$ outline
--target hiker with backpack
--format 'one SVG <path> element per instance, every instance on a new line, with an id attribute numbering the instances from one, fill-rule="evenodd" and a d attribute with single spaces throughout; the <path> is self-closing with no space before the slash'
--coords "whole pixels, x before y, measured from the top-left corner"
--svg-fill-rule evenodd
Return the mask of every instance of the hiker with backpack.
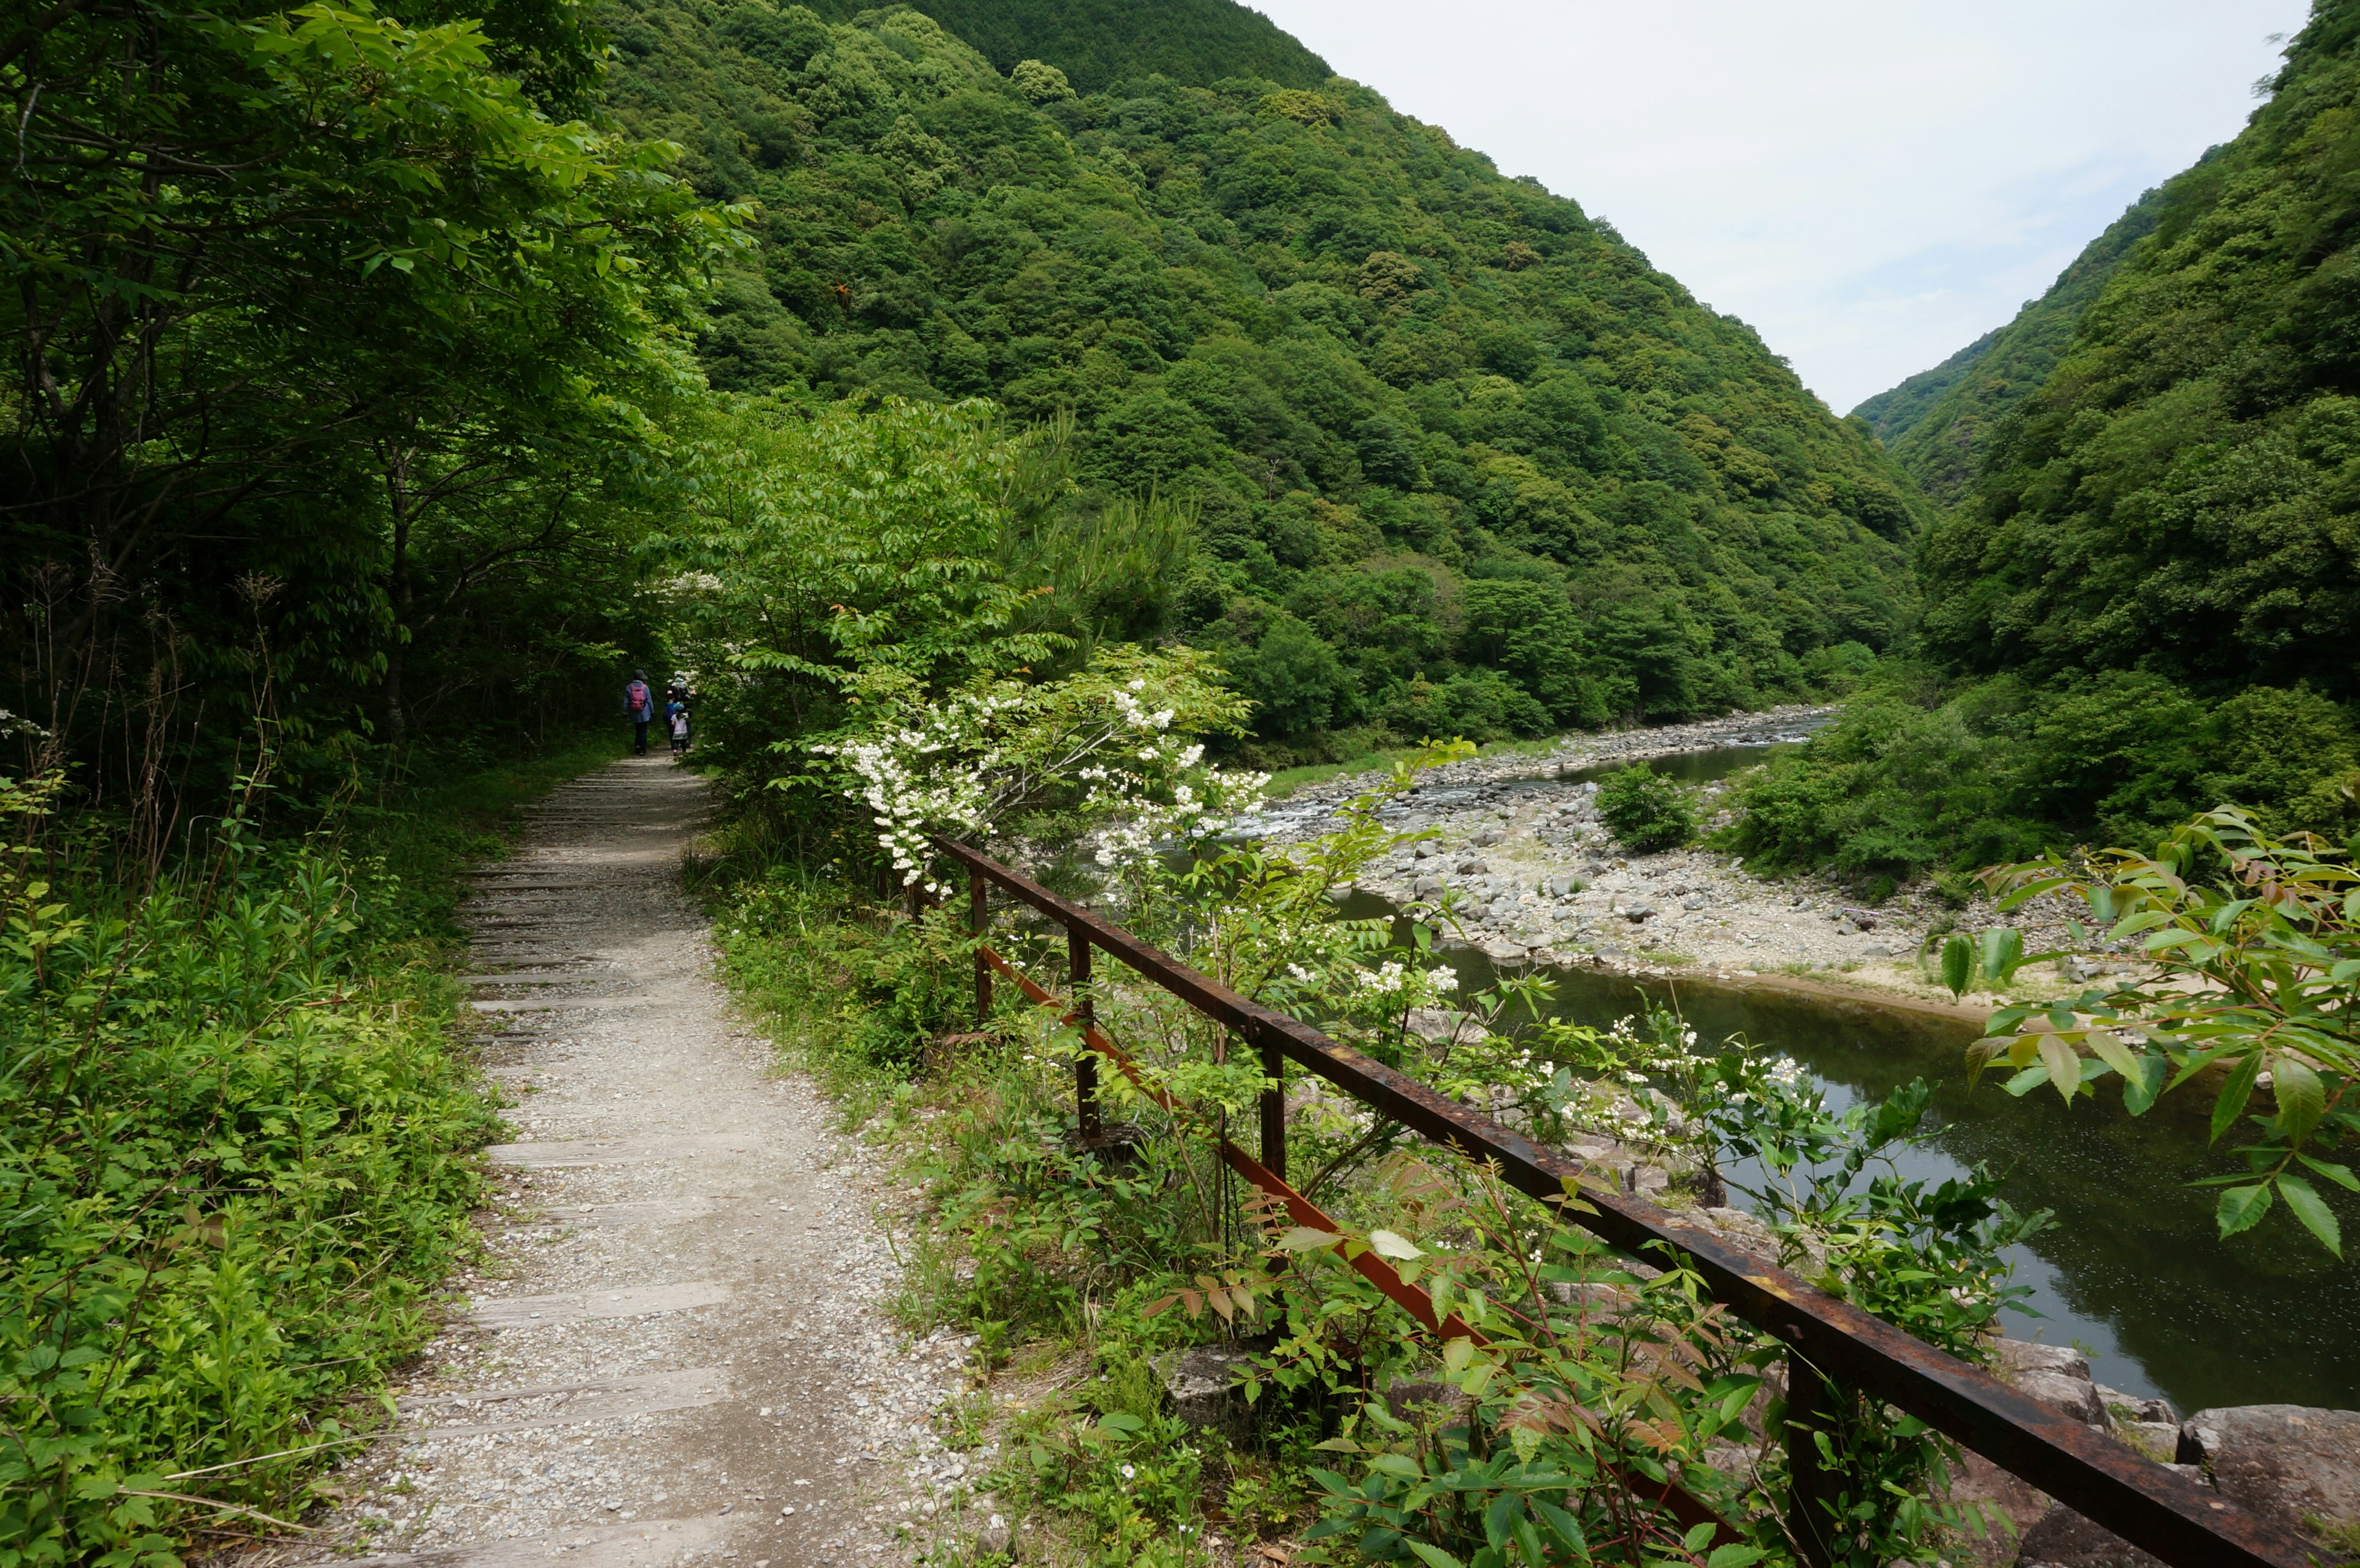
<path id="1" fill-rule="evenodd" d="M 656 716 L 656 700 L 643 670 L 635 670 L 624 693 L 626 714 L 634 726 L 633 755 L 647 756 L 649 749 L 648 730 Z"/>

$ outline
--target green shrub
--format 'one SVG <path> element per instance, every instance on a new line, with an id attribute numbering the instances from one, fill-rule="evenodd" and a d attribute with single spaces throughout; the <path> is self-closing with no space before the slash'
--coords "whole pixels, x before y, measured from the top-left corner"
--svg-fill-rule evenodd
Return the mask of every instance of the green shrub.
<path id="1" fill-rule="evenodd" d="M 1600 786 L 1596 805 L 1601 818 L 1622 844 L 1639 854 L 1652 853 L 1686 844 L 1696 833 L 1697 822 L 1692 802 L 1680 785 L 1644 762 L 1613 771 Z"/>
<path id="2" fill-rule="evenodd" d="M 1746 776 L 1732 796 L 1739 817 L 1717 842 L 1764 871 L 1826 868 L 1864 881 L 1938 871 L 1964 872 L 2082 843 L 2151 844 L 2194 811 L 2227 803 L 2247 808 L 2271 831 L 2307 829 L 2341 842 L 2360 822 L 2347 787 L 2360 763 L 2360 742 L 2349 713 L 2311 689 L 2253 687 L 2212 703 L 2151 674 L 2114 671 L 2038 689 L 2007 676 L 1944 691 L 1916 671 L 1897 668 L 1800 751 L 1779 757 Z"/>
<path id="3" fill-rule="evenodd" d="M 399 895 L 392 881 L 312 849 L 276 851 L 233 842 L 219 859 L 124 908 L 106 886 L 50 887 L 29 847 L 11 856 L 0 879 L 13 936 L 0 950 L 0 1563 L 167 1562 L 189 1528 L 224 1516 L 153 1494 L 181 1493 L 282 1519 L 301 1512 L 306 1475 L 348 1433 L 323 1408 L 375 1381 L 432 1334 L 426 1292 L 467 1242 L 465 1217 L 482 1191 L 473 1155 L 497 1123 L 445 1041 L 452 991 L 376 940 L 371 919 Z"/>

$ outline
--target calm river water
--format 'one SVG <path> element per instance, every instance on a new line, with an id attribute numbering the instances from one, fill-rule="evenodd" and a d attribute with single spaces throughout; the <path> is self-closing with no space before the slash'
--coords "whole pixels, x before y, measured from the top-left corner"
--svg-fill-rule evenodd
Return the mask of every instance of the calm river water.
<path id="1" fill-rule="evenodd" d="M 1956 1020 L 1857 1001 L 1689 979 L 1641 982 L 1585 968 L 1555 970 L 1559 1016 L 1601 1026 L 1639 1009 L 1646 998 L 1673 1003 L 1708 1042 L 1734 1039 L 1790 1056 L 1808 1069 L 1837 1105 L 1882 1097 L 1918 1076 L 1938 1081 L 1935 1138 L 1908 1172 L 1939 1179 L 1981 1160 L 2007 1174 L 2006 1196 L 2020 1208 L 2054 1210 L 2055 1225 L 2015 1255 L 2016 1282 L 2032 1287 L 2031 1316 L 2009 1316 L 2010 1335 L 2077 1345 L 2089 1353 L 2099 1380 L 2135 1395 L 2162 1394 L 2186 1412 L 2210 1406 L 2274 1402 L 2360 1409 L 2360 1266 L 2335 1264 L 2279 1213 L 2249 1234 L 2223 1243 L 2214 1233 L 2212 1194 L 2186 1183 L 2236 1168 L 2205 1149 L 2204 1102 L 2186 1089 L 2142 1119 L 2125 1116 L 2115 1094 L 2067 1110 L 2049 1090 L 2013 1099 L 1993 1076 L 1968 1091 L 1962 1053 L 1980 1030 Z M 1693 780 L 1718 778 L 1772 749 L 1754 746 L 1689 754 L 1656 763 Z M 1491 961 L 1471 950 L 1445 953 L 1470 989 L 1491 983 Z M 1389 912 L 1382 899 L 1356 893 L 1341 912 L 1359 919 Z M 2360 1203 L 2340 1203 L 2347 1234 L 2360 1234 Z"/>

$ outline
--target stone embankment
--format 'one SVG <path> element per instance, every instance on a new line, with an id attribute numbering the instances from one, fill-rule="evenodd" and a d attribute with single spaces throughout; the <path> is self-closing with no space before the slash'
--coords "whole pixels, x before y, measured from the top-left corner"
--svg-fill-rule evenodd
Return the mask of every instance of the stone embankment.
<path id="1" fill-rule="evenodd" d="M 1957 908 L 1921 886 L 1870 905 L 1858 891 L 1829 878 L 1755 877 L 1735 857 L 1699 846 L 1638 855 L 1617 844 L 1597 818 L 1595 771 L 1627 763 L 1734 747 L 1762 747 L 1799 739 L 1831 715 L 1831 708 L 1790 707 L 1685 725 L 1571 738 L 1551 751 L 1487 757 L 1434 770 L 1382 819 L 1399 833 L 1431 831 L 1429 839 L 1393 853 L 1360 879 L 1358 888 L 1397 904 L 1448 905 L 1444 922 L 1461 942 L 1502 963 L 1585 963 L 1636 974 L 1681 974 L 1734 980 L 1801 975 L 1883 996 L 1979 1010 L 1998 998 L 1971 995 L 1959 1005 L 1939 986 L 1926 937 L 1933 931 L 1999 922 L 1981 898 Z M 1263 837 L 1284 844 L 1332 829 L 1340 804 L 1370 787 L 1369 776 L 1346 776 L 1299 790 L 1266 811 Z M 2069 909 L 2052 900 L 2005 918 L 2025 928 L 2028 952 L 2060 943 Z M 2072 980 L 2128 965 L 2118 954 L 2076 962 Z M 1710 817 L 1730 786 L 1721 779 L 1698 787 Z"/>

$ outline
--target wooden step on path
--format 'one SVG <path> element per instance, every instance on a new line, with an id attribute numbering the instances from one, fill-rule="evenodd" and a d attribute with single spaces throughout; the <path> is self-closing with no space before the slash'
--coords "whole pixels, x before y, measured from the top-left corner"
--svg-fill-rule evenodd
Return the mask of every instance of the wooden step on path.
<path id="1" fill-rule="evenodd" d="M 528 1169 L 557 1169 L 692 1158 L 710 1153 L 737 1152 L 751 1147 L 755 1139 L 738 1134 L 710 1134 L 635 1139 L 580 1140 L 550 1139 L 492 1145 L 485 1150 L 487 1157 L 498 1162 Z"/>
<path id="2" fill-rule="evenodd" d="M 716 1403 L 731 1396 L 730 1373 L 727 1367 L 704 1367 L 574 1383 L 415 1398 L 399 1401 L 398 1410 L 413 1420 L 404 1430 L 409 1438 L 426 1441 L 582 1424 L 691 1409 Z M 434 1423 L 416 1419 L 422 1413 L 444 1410 L 484 1415 L 489 1419 Z"/>
<path id="3" fill-rule="evenodd" d="M 553 1324 L 683 1312 L 727 1302 L 736 1292 L 729 1284 L 715 1281 L 699 1281 L 475 1301 L 467 1317 L 476 1327 L 495 1329 L 520 1327 L 531 1323 Z"/>

